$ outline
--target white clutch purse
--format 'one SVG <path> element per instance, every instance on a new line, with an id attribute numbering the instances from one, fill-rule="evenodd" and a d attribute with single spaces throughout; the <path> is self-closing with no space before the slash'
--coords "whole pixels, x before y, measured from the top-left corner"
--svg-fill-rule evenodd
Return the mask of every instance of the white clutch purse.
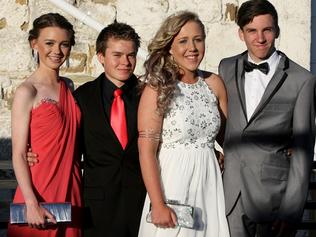
<path id="1" fill-rule="evenodd" d="M 71 222 L 71 203 L 69 202 L 63 202 L 61 203 L 40 203 L 40 205 L 49 211 L 55 218 L 57 222 L 57 223 L 64 222 Z M 10 224 L 27 224 L 26 220 L 26 216 L 25 213 L 26 207 L 24 203 L 11 203 L 10 206 Z"/>
<path id="2" fill-rule="evenodd" d="M 177 220 L 178 226 L 192 229 L 194 226 L 194 219 L 193 217 L 194 209 L 192 206 L 184 204 L 180 204 L 179 201 L 173 200 L 167 200 L 166 202 L 167 206 L 168 206 L 173 209 L 177 217 Z M 150 223 L 152 223 L 151 214 L 151 205 L 150 208 L 149 212 L 146 217 L 146 221 Z"/>

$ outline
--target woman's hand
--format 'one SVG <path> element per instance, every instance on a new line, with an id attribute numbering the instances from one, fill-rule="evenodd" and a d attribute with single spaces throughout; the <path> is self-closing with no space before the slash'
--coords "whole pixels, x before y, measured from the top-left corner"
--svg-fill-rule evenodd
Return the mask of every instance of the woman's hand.
<path id="1" fill-rule="evenodd" d="M 175 228 L 173 227 L 177 226 L 177 218 L 175 213 L 171 208 L 164 204 L 156 207 L 153 206 L 152 209 L 151 218 L 152 216 L 152 223 L 161 228 Z"/>
<path id="2" fill-rule="evenodd" d="M 54 216 L 44 208 L 42 207 L 37 203 L 33 203 L 31 204 L 27 204 L 26 207 L 26 219 L 28 223 L 29 226 L 33 228 L 43 229 L 46 228 L 47 223 L 54 224 L 56 224 L 57 223 Z"/>

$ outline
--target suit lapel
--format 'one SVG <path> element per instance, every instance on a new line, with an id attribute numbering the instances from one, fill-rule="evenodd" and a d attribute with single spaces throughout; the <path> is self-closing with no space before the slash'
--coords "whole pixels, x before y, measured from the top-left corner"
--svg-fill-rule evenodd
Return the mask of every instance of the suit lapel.
<path id="1" fill-rule="evenodd" d="M 139 100 L 139 96 L 137 91 L 137 87 L 138 79 L 133 75 L 129 82 L 127 83 L 130 83 L 129 88 L 129 98 L 130 98 L 128 102 L 130 107 L 127 112 L 127 116 L 128 134 L 128 142 L 126 148 L 127 149 L 131 143 L 136 138 L 134 137 L 138 134 L 137 131 L 137 113 Z"/>
<path id="2" fill-rule="evenodd" d="M 136 122 L 137 114 L 137 102 L 135 101 L 133 101 L 133 107 L 134 109 L 130 111 L 130 115 L 128 115 L 127 120 L 129 121 L 128 126 L 128 142 L 126 148 L 127 149 L 133 140 L 134 140 L 137 133 L 137 120 Z"/>
<path id="3" fill-rule="evenodd" d="M 243 121 L 243 127 L 245 127 L 247 123 L 247 119 L 246 106 L 245 97 L 244 86 L 245 80 L 243 66 L 244 59 L 246 59 L 247 53 L 245 52 L 236 60 L 235 67 L 235 80 L 238 93 L 239 100 L 241 105 L 242 111 L 241 115 L 242 117 L 240 121 Z"/>
<path id="4" fill-rule="evenodd" d="M 97 80 L 96 87 L 95 92 L 96 90 L 96 97 L 95 102 L 97 110 L 102 112 L 98 115 L 101 116 L 101 119 L 104 125 L 109 124 L 109 119 L 108 119 L 104 110 L 103 104 L 102 101 L 103 96 L 102 93 L 102 80 L 104 80 L 104 76 L 100 76 Z"/>
<path id="5" fill-rule="evenodd" d="M 129 93 L 128 97 L 129 97 L 128 101 L 124 101 L 126 102 L 125 106 L 129 106 L 126 114 L 127 118 L 128 140 L 125 150 L 129 149 L 128 148 L 135 138 L 137 134 L 137 111 L 139 99 L 137 92 L 137 86 L 138 80 L 134 75 L 128 80 L 129 86 L 128 93 Z M 101 122 L 105 126 L 101 126 L 106 130 L 105 133 L 111 136 L 121 151 L 123 149 L 115 133 L 111 126 L 110 121 L 104 110 L 103 102 L 102 85 L 102 80 L 108 80 L 104 76 L 100 76 L 96 81 L 96 91 L 95 95 L 96 97 L 95 102 L 96 112 L 97 116 L 100 116 L 100 110 L 101 112 Z"/>
<path id="6" fill-rule="evenodd" d="M 264 108 L 269 102 L 273 96 L 278 90 L 282 85 L 288 74 L 284 71 L 288 68 L 289 63 L 288 59 L 283 53 L 279 52 L 280 55 L 281 53 L 281 58 L 278 66 L 275 73 L 268 84 L 262 97 L 258 105 L 248 123 L 249 124 L 261 113 Z"/>

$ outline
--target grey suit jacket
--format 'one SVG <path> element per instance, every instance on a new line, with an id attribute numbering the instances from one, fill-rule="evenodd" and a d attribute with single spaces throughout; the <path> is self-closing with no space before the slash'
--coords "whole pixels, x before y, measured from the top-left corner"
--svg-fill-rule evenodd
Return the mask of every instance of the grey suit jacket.
<path id="1" fill-rule="evenodd" d="M 315 79 L 311 73 L 287 58 L 285 54 L 278 52 L 282 57 L 274 75 L 269 83 L 259 104 L 251 117 L 247 121 L 244 91 L 244 79 L 243 62 L 247 57 L 247 51 L 242 54 L 224 59 L 220 62 L 219 71 L 225 83 L 228 95 L 228 114 L 225 137 L 224 150 L 225 158 L 224 185 L 227 216 L 232 211 L 240 193 L 245 212 L 248 217 L 257 222 L 273 221 L 279 219 L 291 222 L 296 222 L 300 220 L 306 200 L 313 154 L 315 128 L 314 101 Z M 286 154 L 289 148 L 293 149 L 292 155 Z"/>

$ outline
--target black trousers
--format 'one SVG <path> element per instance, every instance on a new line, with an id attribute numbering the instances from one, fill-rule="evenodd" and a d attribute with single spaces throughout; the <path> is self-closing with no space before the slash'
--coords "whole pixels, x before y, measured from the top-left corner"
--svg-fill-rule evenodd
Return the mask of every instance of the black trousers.
<path id="1" fill-rule="evenodd" d="M 137 237 L 143 205 L 145 193 L 139 192 L 129 196 L 122 194 L 118 195 L 115 203 L 111 201 L 107 202 L 105 197 L 105 200 L 92 199 L 86 200 L 85 201 L 84 228 L 84 237 Z"/>

